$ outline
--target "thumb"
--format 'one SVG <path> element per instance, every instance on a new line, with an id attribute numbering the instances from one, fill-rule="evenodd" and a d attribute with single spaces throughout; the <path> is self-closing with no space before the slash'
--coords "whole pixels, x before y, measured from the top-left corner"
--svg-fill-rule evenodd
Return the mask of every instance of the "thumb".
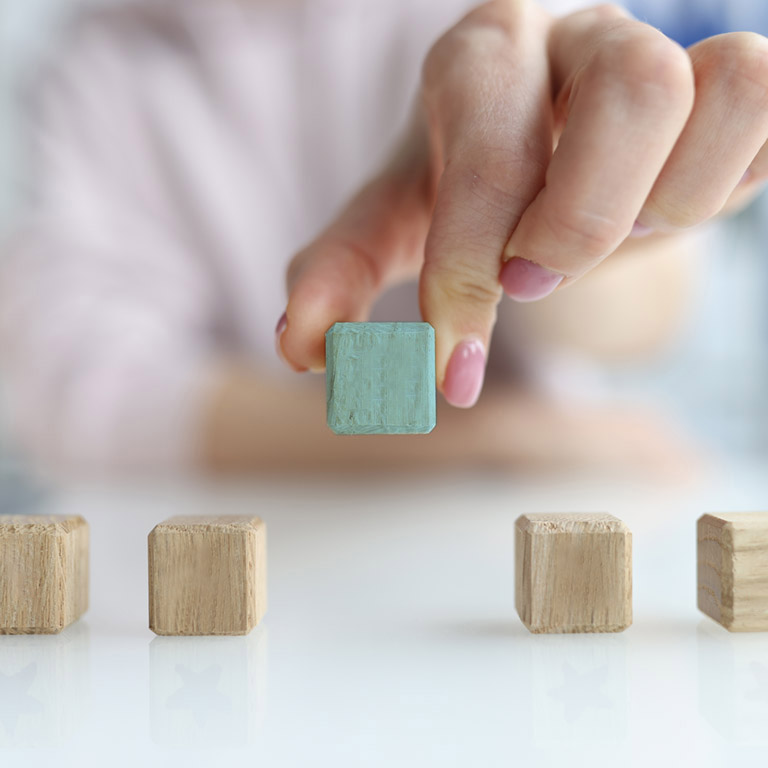
<path id="1" fill-rule="evenodd" d="M 289 297 L 286 312 L 278 325 L 277 349 L 279 354 L 296 370 L 322 370 L 325 365 L 325 331 L 336 322 L 353 322 L 367 319 L 374 301 L 388 287 L 418 274 L 429 224 L 430 186 L 426 140 L 423 129 L 414 134 L 385 171 L 360 191 L 331 226 L 295 257 L 289 267 L 287 279 Z"/>

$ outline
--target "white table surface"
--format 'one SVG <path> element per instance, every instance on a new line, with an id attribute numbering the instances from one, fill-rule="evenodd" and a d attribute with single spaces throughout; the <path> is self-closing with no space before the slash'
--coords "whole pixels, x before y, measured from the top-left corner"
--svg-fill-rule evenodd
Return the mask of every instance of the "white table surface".
<path id="1" fill-rule="evenodd" d="M 236 487 L 69 489 L 50 500 L 46 511 L 82 513 L 92 525 L 91 608 L 85 617 L 58 636 L 0 637 L 0 766 L 176 765 L 325 766 L 451 766 L 582 765 L 695 766 L 768 764 L 768 634 L 731 635 L 698 612 L 695 605 L 695 519 L 704 511 L 768 508 L 768 474 L 758 465 L 713 473 L 705 483 L 682 489 L 594 478 L 506 478 L 472 475 L 341 480 L 271 481 Z M 270 611 L 251 636 L 231 638 L 160 638 L 147 629 L 146 535 L 155 523 L 176 514 L 259 514 L 268 522 Z M 610 511 L 625 520 L 634 532 L 634 625 L 618 635 L 533 636 L 524 629 L 514 610 L 513 520 L 524 511 Z"/>

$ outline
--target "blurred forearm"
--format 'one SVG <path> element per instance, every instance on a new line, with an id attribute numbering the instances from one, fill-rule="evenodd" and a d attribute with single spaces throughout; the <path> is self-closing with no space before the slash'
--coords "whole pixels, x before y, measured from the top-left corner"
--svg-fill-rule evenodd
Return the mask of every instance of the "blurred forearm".
<path id="1" fill-rule="evenodd" d="M 604 363 L 647 359 L 655 355 L 674 339 L 687 315 L 695 282 L 692 278 L 701 261 L 702 240 L 691 233 L 673 236 L 660 235 L 626 241 L 619 250 L 582 279 L 540 302 L 528 304 L 507 303 L 501 308 L 500 319 L 512 329 L 517 342 L 535 348 L 566 350 Z"/>
<path id="2" fill-rule="evenodd" d="M 368 436 L 339 436 L 332 433 L 325 423 L 325 391 L 319 378 L 305 378 L 292 383 L 268 379 L 260 372 L 246 368 L 231 367 L 220 371 L 210 392 L 205 407 L 201 458 L 204 469 L 225 473 L 271 469 L 297 470 L 308 469 L 356 470 L 365 467 L 413 469 L 459 463 L 470 465 L 481 460 L 483 451 L 480 442 L 468 433 L 465 440 L 457 440 L 460 431 L 465 431 L 458 414 L 451 415 L 448 408 L 439 407 L 438 426 L 430 435 Z M 465 415 L 464 423 L 472 421 Z"/>
<path id="3" fill-rule="evenodd" d="M 325 424 L 325 395 L 321 380 L 314 378 L 292 385 L 266 380 L 262 374 L 246 368 L 222 368 L 205 402 L 200 459 L 204 471 L 227 474 L 260 471 L 323 471 L 398 470 L 413 471 L 470 469 L 480 467 L 513 470 L 521 468 L 543 470 L 598 467 L 667 476 L 688 470 L 690 455 L 689 446 L 654 414 L 625 408 L 563 404 L 505 383 L 488 387 L 476 407 L 463 411 L 439 402 L 437 428 L 429 435 L 397 436 L 336 436 Z"/>

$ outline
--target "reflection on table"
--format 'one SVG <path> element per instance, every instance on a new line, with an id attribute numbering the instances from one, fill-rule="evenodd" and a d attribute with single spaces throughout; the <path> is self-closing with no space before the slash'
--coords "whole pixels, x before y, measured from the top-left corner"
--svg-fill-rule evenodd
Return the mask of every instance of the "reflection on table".
<path id="1" fill-rule="evenodd" d="M 719 734 L 733 743 L 749 745 L 768 745 L 768 636 L 764 633 L 731 633 L 712 621 L 704 620 L 697 627 L 699 713 Z"/>
<path id="2" fill-rule="evenodd" d="M 0 635 L 0 747 L 58 746 L 68 741 L 86 719 L 90 687 L 90 632 L 87 623 L 80 620 L 57 635 Z"/>
<path id="3" fill-rule="evenodd" d="M 157 745 L 184 747 L 195 745 L 220 746 L 241 746 L 253 742 L 264 714 L 267 676 L 267 643 L 266 628 L 259 626 L 246 637 L 155 637 L 150 644 L 150 709 L 152 741 Z"/>

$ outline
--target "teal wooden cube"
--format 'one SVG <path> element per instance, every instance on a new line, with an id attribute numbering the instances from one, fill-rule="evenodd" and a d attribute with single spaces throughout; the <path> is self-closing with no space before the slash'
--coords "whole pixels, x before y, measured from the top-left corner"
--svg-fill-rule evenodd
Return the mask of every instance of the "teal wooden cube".
<path id="1" fill-rule="evenodd" d="M 427 323 L 336 323 L 326 333 L 327 424 L 336 434 L 417 434 L 430 432 L 436 424 L 435 362 L 434 328 Z"/>

